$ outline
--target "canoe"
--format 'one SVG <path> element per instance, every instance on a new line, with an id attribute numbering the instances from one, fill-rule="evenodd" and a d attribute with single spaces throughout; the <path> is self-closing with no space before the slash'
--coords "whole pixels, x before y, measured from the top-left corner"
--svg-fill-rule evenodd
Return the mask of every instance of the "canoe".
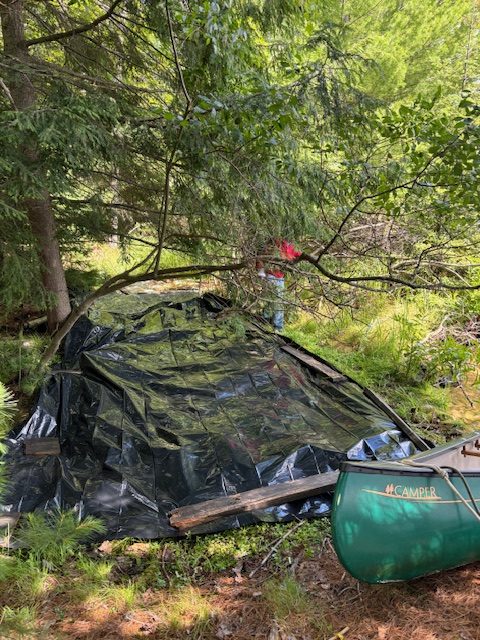
<path id="1" fill-rule="evenodd" d="M 476 511 L 480 506 L 480 432 L 466 438 L 417 454 L 402 461 L 346 462 L 342 464 L 333 500 L 332 523 L 332 538 L 339 560 L 352 576 L 367 583 L 382 583 L 409 580 L 480 560 L 480 517 Z"/>

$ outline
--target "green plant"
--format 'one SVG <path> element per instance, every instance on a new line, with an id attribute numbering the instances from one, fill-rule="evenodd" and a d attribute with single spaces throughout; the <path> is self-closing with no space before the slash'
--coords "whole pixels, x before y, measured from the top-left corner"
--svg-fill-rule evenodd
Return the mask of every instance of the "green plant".
<path id="1" fill-rule="evenodd" d="M 105 531 L 105 527 L 99 520 L 89 516 L 80 522 L 76 513 L 66 511 L 53 514 L 31 513 L 27 514 L 25 521 L 18 532 L 18 536 L 21 541 L 29 550 L 29 556 L 38 562 L 43 562 L 53 566 L 60 566 L 66 559 L 74 554 L 81 543 Z"/>
<path id="2" fill-rule="evenodd" d="M 7 640 L 12 640 L 15 638 L 27 638 L 36 636 L 39 631 L 36 619 L 36 612 L 34 608 L 28 606 L 24 606 L 19 608 L 12 608 L 8 606 L 3 608 L 0 618 L 0 639 Z"/>
<path id="3" fill-rule="evenodd" d="M 195 639 L 204 637 L 210 628 L 215 610 L 206 597 L 201 594 L 199 590 L 188 586 L 173 592 L 172 596 L 166 604 L 165 613 L 169 625 L 176 630 L 184 630 L 191 637 Z"/>
<path id="4" fill-rule="evenodd" d="M 137 588 L 135 584 L 131 582 L 123 585 L 108 585 L 92 592 L 92 598 L 99 598 L 102 602 L 106 602 L 116 611 L 122 611 L 130 609 L 134 606 L 137 596 Z"/>
<path id="5" fill-rule="evenodd" d="M 436 383 L 439 379 L 444 379 L 445 383 L 453 383 L 461 380 L 468 373 L 475 370 L 480 361 L 480 350 L 477 344 L 473 345 L 462 344 L 456 341 L 451 335 L 447 335 L 444 339 L 429 343 L 420 343 L 415 346 L 413 352 L 413 356 L 423 368 L 425 379 Z"/>
<path id="6" fill-rule="evenodd" d="M 12 392 L 9 390 L 0 382 L 0 435 L 3 434 L 13 419 L 17 404 Z"/>
<path id="7" fill-rule="evenodd" d="M 308 595 L 300 583 L 293 576 L 286 576 L 281 579 L 271 579 L 265 583 L 263 594 L 266 601 L 273 614 L 277 620 L 282 620 L 293 614 L 301 614 L 306 612 L 311 605 Z"/>
<path id="8" fill-rule="evenodd" d="M 0 382 L 7 384 L 15 380 L 19 380 L 23 382 L 23 372 L 31 370 L 38 362 L 48 340 L 46 337 L 38 334 L 29 334 L 28 337 L 21 333 L 17 336 L 6 335 L 2 337 L 0 341 Z"/>
<path id="9" fill-rule="evenodd" d="M 0 439 L 4 437 L 5 433 L 13 419 L 16 409 L 17 404 L 11 391 L 9 391 L 0 381 Z M 0 441 L 0 493 L 3 488 L 4 482 L 4 468 L 3 455 L 5 452 L 5 447 Z"/>
<path id="10" fill-rule="evenodd" d="M 80 574 L 82 584 L 86 582 L 95 585 L 102 585 L 108 583 L 113 566 L 113 563 L 91 558 L 84 555 L 81 555 L 76 561 L 75 565 Z"/>
<path id="11" fill-rule="evenodd" d="M 90 291 L 101 285 L 102 281 L 106 276 L 99 269 L 85 269 L 83 265 L 79 268 L 71 267 L 65 271 L 66 280 L 69 290 L 76 294 L 88 293 Z"/>
<path id="12" fill-rule="evenodd" d="M 459 304 L 459 296 L 429 293 L 417 293 L 406 296 L 363 294 L 359 308 L 355 313 L 343 310 L 335 314 L 323 302 L 320 308 L 323 318 L 313 318 L 304 312 L 288 326 L 286 333 L 301 344 L 323 357 L 360 383 L 381 393 L 404 418 L 422 426 L 434 425 L 435 432 L 428 431 L 428 437 L 441 441 L 452 432 L 458 430 L 458 421 L 450 415 L 452 408 L 450 391 L 437 385 L 442 379 L 455 381 L 478 367 L 479 350 L 476 344 L 463 345 L 452 339 L 432 342 L 430 337 L 447 317 L 460 318 L 455 311 Z M 469 310 L 474 303 L 469 301 Z M 462 322 L 467 322 L 465 315 Z"/>
<path id="13" fill-rule="evenodd" d="M 145 565 L 136 582 L 140 590 L 144 590 L 154 584 L 158 587 L 187 585 L 206 575 L 232 569 L 250 558 L 266 552 L 273 545 L 291 528 L 295 527 L 295 523 L 271 524 L 254 525 L 235 530 L 182 540 L 150 543 L 142 561 Z M 271 563 L 276 566 L 281 566 L 296 548 L 302 547 L 306 554 L 312 556 L 317 548 L 329 531 L 329 523 L 327 519 L 307 521 L 291 535 L 282 540 L 271 559 Z M 128 546 L 116 544 L 115 553 L 128 554 Z M 163 571 L 159 571 L 159 561 L 163 567 Z"/>

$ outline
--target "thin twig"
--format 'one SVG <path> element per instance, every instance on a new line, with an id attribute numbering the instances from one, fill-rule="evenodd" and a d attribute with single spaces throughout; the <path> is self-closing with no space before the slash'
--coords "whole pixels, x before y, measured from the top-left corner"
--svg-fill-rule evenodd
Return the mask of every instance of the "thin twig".
<path id="1" fill-rule="evenodd" d="M 260 564 L 249 573 L 249 578 L 252 578 L 268 561 L 284 540 L 290 536 L 295 532 L 303 525 L 305 524 L 306 520 L 302 520 L 289 530 L 281 537 L 277 541 L 263 559 Z"/>
<path id="2" fill-rule="evenodd" d="M 349 631 L 349 627 L 347 626 L 340 631 L 336 633 L 327 640 L 343 640 L 344 634 L 345 634 Z"/>
<path id="3" fill-rule="evenodd" d="M 472 408 L 474 407 L 474 403 L 469 396 L 466 391 L 461 382 L 457 381 L 458 385 L 458 387 L 461 391 L 470 405 L 471 409 Z"/>
<path id="4" fill-rule="evenodd" d="M 17 110 L 14 100 L 11 93 L 9 89 L 1 77 L 0 80 L 0 87 L 4 92 L 11 103 L 14 109 Z"/>
<path id="5" fill-rule="evenodd" d="M 175 64 L 178 74 L 181 85 L 186 101 L 187 105 L 188 110 L 191 104 L 191 99 L 189 94 L 187 90 L 182 71 L 179 61 L 175 40 L 172 23 L 168 1 L 169 0 L 165 0 L 165 5 L 169 34 L 173 51 Z"/>

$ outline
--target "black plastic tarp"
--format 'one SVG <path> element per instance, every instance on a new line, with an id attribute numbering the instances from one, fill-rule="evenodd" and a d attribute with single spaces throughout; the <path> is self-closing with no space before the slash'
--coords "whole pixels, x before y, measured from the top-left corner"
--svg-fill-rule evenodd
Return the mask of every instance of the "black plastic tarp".
<path id="1" fill-rule="evenodd" d="M 9 438 L 7 460 L 10 481 L 2 510 L 18 512 L 74 508 L 81 518 L 89 513 L 102 519 L 108 528 L 107 538 L 130 536 L 150 538 L 178 535 L 168 522 L 168 513 L 176 507 L 335 469 L 343 459 L 402 458 L 415 452 L 414 446 L 385 413 L 364 396 L 362 388 L 349 379 L 334 383 L 329 377 L 312 371 L 282 349 L 283 341 L 251 317 L 232 313 L 215 296 L 132 294 L 117 293 L 99 301 L 88 317 L 80 319 L 66 340 L 63 361 L 45 381 L 32 416 Z M 221 530 L 259 521 L 285 521 L 292 518 L 323 515 L 330 510 L 328 495 L 227 518 L 198 528 L 194 532 Z M 62 455 L 39 457 L 25 456 L 23 443 L 26 438 L 59 436 Z"/>

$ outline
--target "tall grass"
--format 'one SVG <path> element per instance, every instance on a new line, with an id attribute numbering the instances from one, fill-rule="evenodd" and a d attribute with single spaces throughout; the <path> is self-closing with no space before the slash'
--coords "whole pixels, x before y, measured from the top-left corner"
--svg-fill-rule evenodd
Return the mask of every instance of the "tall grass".
<path id="1" fill-rule="evenodd" d="M 331 317 L 327 317 L 331 310 L 324 307 L 320 309 L 323 319 L 302 313 L 286 328 L 286 334 L 307 348 L 323 357 L 365 386 L 375 389 L 387 397 L 404 417 L 419 422 L 444 421 L 449 419 L 449 390 L 440 387 L 438 381 L 449 372 L 452 378 L 468 368 L 475 359 L 473 349 L 447 340 L 440 346 L 429 347 L 422 340 L 435 329 L 457 303 L 453 297 L 443 296 L 432 293 L 417 294 L 402 297 L 371 295 L 364 298 L 362 306 L 353 313 L 349 310 L 341 310 Z"/>
<path id="2" fill-rule="evenodd" d="M 30 371 L 38 361 L 45 346 L 48 341 L 48 337 L 37 334 L 30 334 L 25 337 L 21 332 L 18 336 L 6 335 L 0 337 L 0 381 L 4 384 L 9 384 L 14 381 L 22 384 L 24 381 L 24 373 Z"/>
<path id="3" fill-rule="evenodd" d="M 87 272 L 91 274 L 90 278 L 82 276 L 84 281 L 88 280 L 92 288 L 106 279 L 116 275 L 140 262 L 146 258 L 151 250 L 151 246 L 136 242 L 133 242 L 124 252 L 118 245 L 102 244 L 92 245 L 88 257 L 88 263 L 85 259 L 84 255 L 71 257 L 70 279 L 75 283 L 75 273 Z M 168 249 L 163 249 L 161 257 L 160 269 L 185 266 L 189 263 L 184 254 Z"/>

